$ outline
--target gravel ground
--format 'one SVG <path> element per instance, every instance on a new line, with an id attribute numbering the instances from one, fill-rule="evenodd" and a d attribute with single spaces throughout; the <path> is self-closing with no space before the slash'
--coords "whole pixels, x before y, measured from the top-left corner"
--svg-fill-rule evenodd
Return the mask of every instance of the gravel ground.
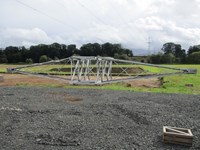
<path id="1" fill-rule="evenodd" d="M 172 150 L 200 149 L 200 95 L 187 95 L 165 94 L 141 93 L 125 91 L 114 91 L 102 90 L 80 89 L 46 88 L 25 87 L 0 87 L 0 150 L 10 150 L 14 149 L 19 150 L 70 150 L 85 149 L 89 150 L 100 149 L 106 149 L 148 150 L 160 150 L 165 149 Z M 170 144 L 164 144 L 162 141 L 162 129 L 164 125 L 188 128 L 192 129 L 194 136 L 193 147 L 188 147 Z"/>

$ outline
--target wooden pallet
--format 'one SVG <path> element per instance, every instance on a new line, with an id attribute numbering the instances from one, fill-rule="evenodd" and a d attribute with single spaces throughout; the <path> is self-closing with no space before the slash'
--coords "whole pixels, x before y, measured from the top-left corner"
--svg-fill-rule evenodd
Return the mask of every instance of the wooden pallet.
<path id="1" fill-rule="evenodd" d="M 164 143 L 168 143 L 179 144 L 183 145 L 192 146 L 193 139 L 193 135 L 190 129 L 180 128 L 165 126 L 163 126 L 163 139 Z"/>

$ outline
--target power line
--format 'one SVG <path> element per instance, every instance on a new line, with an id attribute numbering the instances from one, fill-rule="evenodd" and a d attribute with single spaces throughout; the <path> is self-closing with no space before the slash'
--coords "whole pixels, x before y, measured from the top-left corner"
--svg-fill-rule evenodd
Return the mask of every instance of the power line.
<path id="1" fill-rule="evenodd" d="M 108 25 L 110 24 L 106 23 L 101 19 L 94 14 L 93 11 L 92 11 L 78 0 L 74 0 L 83 8 L 91 15 L 104 25 Z M 125 40 L 125 41 L 127 40 L 123 38 L 125 37 L 120 36 L 120 38 Z"/>
<path id="2" fill-rule="evenodd" d="M 109 1 L 107 1 L 111 4 L 110 5 L 116 14 L 120 19 L 121 23 L 124 24 L 126 22 L 124 18 L 119 12 L 114 5 L 111 5 L 113 4 Z M 133 37 L 135 36 L 132 34 L 132 30 L 129 29 L 131 28 L 127 28 L 130 32 L 128 33 Z M 128 24 L 127 24 L 128 26 L 130 25 Z"/>
<path id="3" fill-rule="evenodd" d="M 123 25 L 124 24 L 128 21 L 128 22 L 132 22 L 128 19 L 128 20 L 124 18 L 115 6 L 111 1 L 109 1 L 107 2 L 111 4 L 110 5 L 116 14 L 120 19 L 120 21 Z M 132 32 L 131 27 L 129 23 L 126 24 L 128 28 L 126 29 L 130 31 L 129 33 L 131 37 L 135 38 L 135 37 Z"/>
<path id="4" fill-rule="evenodd" d="M 57 4 L 60 5 L 60 6 L 65 8 L 67 9 L 69 9 L 65 7 L 60 1 L 61 0 L 56 0 Z"/>
<path id="5" fill-rule="evenodd" d="M 126 22 L 124 18 L 123 17 L 112 3 L 113 2 L 109 1 L 108 2 L 118 17 L 122 18 L 121 19 L 121 21 L 120 19 L 121 23 Z"/>
<path id="6" fill-rule="evenodd" d="M 90 14 L 91 15 L 103 24 L 105 24 L 103 20 L 98 17 L 87 7 L 78 0 L 75 0 L 75 2 L 77 2 L 80 6 L 86 10 L 87 10 L 88 14 L 89 12 Z"/>
<path id="7" fill-rule="evenodd" d="M 40 10 L 33 7 L 29 5 L 18 0 L 15 1 L 22 5 L 30 9 L 31 9 L 36 12 L 43 15 L 44 16 L 45 16 L 61 24 L 65 26 L 68 26 L 74 29 L 76 29 L 74 27 L 70 25 L 65 23 L 54 17 L 47 14 L 47 13 L 40 11 Z"/>

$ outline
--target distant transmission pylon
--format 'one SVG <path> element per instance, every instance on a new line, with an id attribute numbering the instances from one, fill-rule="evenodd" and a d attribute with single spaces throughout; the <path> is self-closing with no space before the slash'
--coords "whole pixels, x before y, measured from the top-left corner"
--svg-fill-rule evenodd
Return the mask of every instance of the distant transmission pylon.
<path id="1" fill-rule="evenodd" d="M 152 50 L 151 49 L 151 45 L 152 41 L 151 42 L 151 37 L 149 35 L 148 39 L 148 43 L 147 41 L 148 47 L 148 51 Z"/>

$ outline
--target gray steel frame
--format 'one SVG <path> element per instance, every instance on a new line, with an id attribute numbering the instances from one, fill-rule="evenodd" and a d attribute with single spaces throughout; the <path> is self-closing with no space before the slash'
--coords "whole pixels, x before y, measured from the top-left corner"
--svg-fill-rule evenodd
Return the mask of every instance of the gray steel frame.
<path id="1" fill-rule="evenodd" d="M 67 80 L 66 78 L 56 77 L 57 76 L 41 75 L 36 73 L 32 73 L 23 71 L 21 71 L 21 69 L 30 67 L 46 65 L 50 64 L 63 63 L 70 63 L 71 65 L 71 74 L 70 83 L 73 84 L 97 85 L 112 83 L 117 82 L 127 81 L 136 79 L 147 78 L 159 77 L 172 75 L 183 74 L 196 74 L 197 70 L 196 69 L 180 68 L 171 67 L 165 66 L 146 63 L 141 63 L 141 62 L 125 60 L 115 59 L 110 57 L 106 57 L 84 56 L 73 56 L 68 58 L 57 60 L 55 60 L 43 63 L 38 63 L 21 67 L 13 68 L 7 68 L 7 72 L 12 73 L 17 73 L 35 75 L 42 77 L 46 77 L 51 78 L 62 80 Z M 120 67 L 122 71 L 118 73 L 118 77 L 124 73 L 129 77 L 117 78 L 119 79 L 113 79 L 112 74 L 112 66 L 113 64 L 117 64 L 119 63 L 134 64 L 154 67 L 168 69 L 177 71 L 178 72 L 164 73 L 160 74 L 142 75 L 134 76 L 130 74 L 127 72 L 127 68 L 123 69 L 125 68 Z M 96 71 L 94 71 L 95 69 L 96 67 Z"/>

